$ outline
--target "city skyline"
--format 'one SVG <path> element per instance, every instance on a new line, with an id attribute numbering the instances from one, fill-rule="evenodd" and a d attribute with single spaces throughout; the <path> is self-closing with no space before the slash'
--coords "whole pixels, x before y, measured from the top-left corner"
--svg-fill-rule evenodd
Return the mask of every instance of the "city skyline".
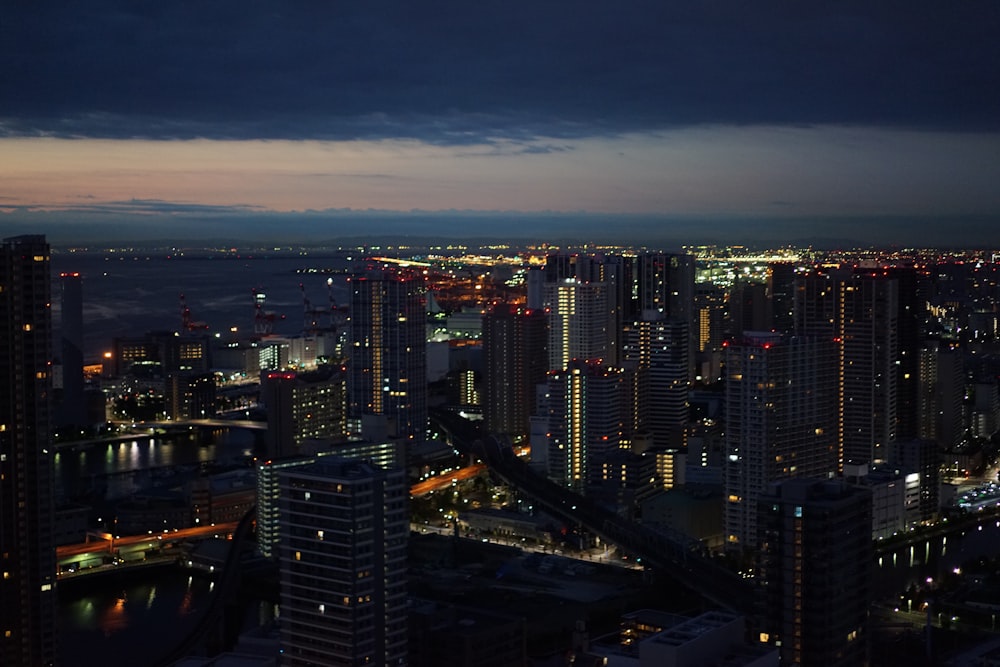
<path id="1" fill-rule="evenodd" d="M 549 234 L 563 238 L 678 241 L 815 239 L 862 243 L 989 243 L 999 210 L 999 49 L 988 28 L 999 11 L 994 3 L 847 5 L 835 8 L 701 3 L 676 8 L 641 2 L 614 11 L 594 2 L 565 15 L 559 7 L 441 3 L 419 8 L 391 1 L 375 6 L 297 8 L 267 0 L 254 4 L 131 6 L 109 0 L 83 8 L 14 8 L 0 31 L 0 85 L 12 93 L 0 101 L 0 220 L 15 233 L 47 233 L 53 242 L 120 239 L 229 237 L 323 239 L 366 234 L 488 237 L 502 232 L 517 239 Z"/>

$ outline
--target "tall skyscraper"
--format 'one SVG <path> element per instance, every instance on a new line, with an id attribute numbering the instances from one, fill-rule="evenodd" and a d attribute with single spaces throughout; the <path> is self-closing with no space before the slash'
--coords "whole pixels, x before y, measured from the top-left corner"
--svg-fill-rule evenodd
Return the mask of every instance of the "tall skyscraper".
<path id="1" fill-rule="evenodd" d="M 782 664 L 795 664 L 804 667 L 854 667 L 867 664 L 868 638 L 868 610 L 872 587 L 873 545 L 871 537 L 872 515 L 872 495 L 869 489 L 836 480 L 795 479 L 774 483 L 761 498 L 759 507 L 762 532 L 760 576 L 764 597 L 761 637 L 772 645 L 779 646 Z"/>
<path id="2" fill-rule="evenodd" d="M 606 361 L 608 346 L 607 286 L 603 283 L 586 283 L 572 278 L 548 285 L 549 323 L 548 370 L 563 370 L 569 367 L 571 361 Z"/>
<path id="3" fill-rule="evenodd" d="M 0 595 L 0 664 L 9 667 L 35 667 L 55 664 L 55 552 L 53 538 L 53 515 L 52 456 L 49 448 L 52 376 L 52 341 L 50 299 L 50 250 L 44 236 L 34 235 L 5 238 L 0 250 L 0 395 Z"/>
<path id="4" fill-rule="evenodd" d="M 625 314 L 625 321 L 636 321 L 642 319 L 652 319 L 646 314 L 653 310 L 665 318 L 685 321 L 689 334 L 688 376 L 694 378 L 696 339 L 693 334 L 698 328 L 695 306 L 695 259 L 693 255 L 670 253 L 643 253 L 633 259 L 630 309 Z"/>
<path id="5" fill-rule="evenodd" d="M 529 420 L 535 409 L 536 386 L 545 381 L 548 366 L 547 345 L 547 319 L 544 311 L 527 309 L 508 304 L 498 304 L 483 316 L 482 335 L 484 362 L 484 392 L 483 409 L 487 432 L 505 434 L 517 440 L 529 434 Z"/>
<path id="6" fill-rule="evenodd" d="M 896 438 L 907 440 L 917 437 L 919 428 L 919 383 L 920 351 L 925 333 L 926 304 L 929 290 L 928 281 L 923 272 L 914 267 L 900 267 L 885 269 L 885 276 L 897 282 L 897 306 L 896 321 L 897 325 L 896 414 Z"/>
<path id="7" fill-rule="evenodd" d="M 790 262 L 774 262 L 768 266 L 768 295 L 771 303 L 772 321 L 773 329 L 779 332 L 788 333 L 794 331 L 794 301 L 796 265 Z"/>
<path id="8" fill-rule="evenodd" d="M 918 406 L 920 417 L 918 421 L 918 438 L 934 441 L 941 450 L 947 450 L 960 444 L 964 432 L 963 403 L 965 392 L 965 378 L 963 370 L 963 353 L 958 349 L 935 342 L 930 342 L 919 352 L 919 378 Z"/>
<path id="9" fill-rule="evenodd" d="M 888 461 L 890 449 L 896 438 L 896 417 L 898 342 L 897 334 L 898 300 L 898 282 L 882 275 L 865 275 L 842 280 L 838 286 L 838 336 L 841 345 L 840 376 L 841 462 L 871 463 Z"/>
<path id="10" fill-rule="evenodd" d="M 627 270 L 627 264 L 621 256 L 608 256 L 600 255 L 578 257 L 576 265 L 576 279 L 585 282 L 605 284 L 605 305 L 606 323 L 605 330 L 606 348 L 605 363 L 612 365 L 618 364 L 621 358 L 622 334 L 625 314 L 630 294 L 629 274 Z"/>
<path id="11" fill-rule="evenodd" d="M 793 304 L 794 330 L 797 335 L 811 335 L 833 339 L 837 334 L 837 281 L 835 277 L 826 273 L 813 272 L 796 277 L 795 282 Z"/>
<path id="12" fill-rule="evenodd" d="M 792 477 L 830 477 L 837 471 L 836 408 L 836 350 L 833 341 L 766 333 L 746 332 L 743 338 L 728 343 L 726 360 L 726 460 L 724 474 L 726 500 L 724 520 L 727 545 L 732 549 L 753 549 L 758 545 L 757 502 L 772 481 Z"/>
<path id="13" fill-rule="evenodd" d="M 279 472 L 281 615 L 279 621 L 283 667 L 355 667 L 359 665 L 387 667 L 407 664 L 407 540 L 409 525 L 405 474 L 402 469 L 384 470 L 368 463 L 330 456 L 304 466 L 285 468 Z"/>
<path id="14" fill-rule="evenodd" d="M 87 413 L 84 393 L 83 358 L 83 314 L 82 279 L 78 272 L 60 273 L 61 301 L 61 351 L 62 388 L 58 395 L 57 423 L 61 426 L 83 426 L 87 421 Z"/>
<path id="15" fill-rule="evenodd" d="M 655 445 L 662 447 L 682 447 L 689 418 L 688 394 L 689 390 L 688 376 L 689 358 L 687 322 L 675 319 L 653 319 L 634 322 L 625 333 L 624 360 L 637 363 L 637 394 L 639 420 L 638 429 L 652 434 Z M 652 318 L 656 313 L 648 313 Z"/>
<path id="16" fill-rule="evenodd" d="M 897 419 L 897 392 L 899 388 L 898 305 L 898 281 L 883 271 L 837 277 L 819 272 L 796 278 L 795 313 L 796 334 L 833 338 L 840 346 L 838 375 L 839 451 L 840 464 L 886 462 L 896 437 Z"/>
<path id="17" fill-rule="evenodd" d="M 426 437 L 427 421 L 427 365 L 425 323 L 426 296 L 423 277 L 416 274 L 385 270 L 354 276 L 351 281 L 352 295 L 350 314 L 350 351 L 348 385 L 351 418 L 359 419 L 364 415 L 382 415 L 390 421 L 390 430 L 403 439 L 421 441 Z"/>
<path id="18" fill-rule="evenodd" d="M 558 483 L 582 492 L 591 481 L 599 476 L 599 465 L 603 457 L 618 449 L 622 431 L 623 380 L 622 371 L 603 366 L 596 362 L 572 361 L 566 370 L 550 371 L 548 381 L 548 430 L 549 434 L 548 453 L 549 476 Z"/>

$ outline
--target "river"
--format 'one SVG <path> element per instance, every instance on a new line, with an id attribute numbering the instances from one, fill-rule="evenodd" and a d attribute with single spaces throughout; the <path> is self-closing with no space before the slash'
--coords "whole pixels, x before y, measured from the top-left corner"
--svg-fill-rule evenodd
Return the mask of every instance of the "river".
<path id="1" fill-rule="evenodd" d="M 164 568 L 73 580 L 59 586 L 59 608 L 57 614 L 60 665 L 67 667 L 135 666 L 152 664 L 162 657 L 194 627 L 200 613 L 207 605 L 213 582 L 172 568 Z"/>

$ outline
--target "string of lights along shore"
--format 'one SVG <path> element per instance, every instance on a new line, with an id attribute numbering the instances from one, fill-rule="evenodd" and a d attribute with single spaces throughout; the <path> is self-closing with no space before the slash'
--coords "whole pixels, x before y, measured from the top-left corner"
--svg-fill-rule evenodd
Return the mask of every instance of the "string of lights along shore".
<path id="1" fill-rule="evenodd" d="M 299 666 L 566 665 L 889 665 L 900 654 L 935 665 L 950 651 L 986 651 L 997 620 L 976 601 L 990 594 L 989 560 L 996 549 L 1000 428 L 1000 264 L 992 251 L 776 249 L 706 246 L 666 250 L 628 247 L 346 245 L 281 249 L 51 248 L 43 235 L 5 238 L 0 257 L 0 520 L 0 661 L 5 667 L 102 664 Z M 138 294 L 149 305 L 165 296 L 170 312 L 116 310 Z M 83 643 L 130 657 L 86 659 Z M 180 619 L 166 632 L 159 618 Z"/>

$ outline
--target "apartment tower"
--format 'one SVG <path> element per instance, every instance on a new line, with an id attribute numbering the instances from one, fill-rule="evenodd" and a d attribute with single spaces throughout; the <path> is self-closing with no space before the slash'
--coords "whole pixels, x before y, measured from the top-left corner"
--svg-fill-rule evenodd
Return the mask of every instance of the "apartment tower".
<path id="1" fill-rule="evenodd" d="M 425 438 L 427 425 L 427 374 L 425 322 L 426 292 L 423 277 L 415 273 L 387 269 L 354 275 L 351 281 L 350 334 L 350 350 L 348 388 L 350 417 L 358 421 L 365 415 L 378 415 L 386 417 L 390 425 L 390 432 L 405 440 L 421 441 Z"/>
<path id="2" fill-rule="evenodd" d="M 52 341 L 50 299 L 50 250 L 44 236 L 34 235 L 6 238 L 0 247 L 0 360 L 0 571 L 0 664 L 9 667 L 35 667 L 55 664 L 55 551 L 53 539 L 53 464 L 49 437 L 52 403 Z"/>
<path id="3" fill-rule="evenodd" d="M 409 527 L 405 473 L 402 469 L 385 470 L 367 462 L 329 456 L 307 465 L 287 467 L 278 472 L 279 486 L 280 539 L 279 558 L 281 614 L 279 621 L 283 667 L 354 667 L 358 665 L 393 667 L 407 664 L 407 539 Z"/>

